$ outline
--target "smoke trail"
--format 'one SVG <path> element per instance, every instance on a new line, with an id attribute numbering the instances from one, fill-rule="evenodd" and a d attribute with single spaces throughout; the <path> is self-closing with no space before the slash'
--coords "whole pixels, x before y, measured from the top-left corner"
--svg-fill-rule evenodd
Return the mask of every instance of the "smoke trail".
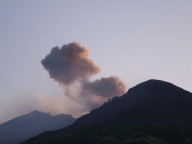
<path id="1" fill-rule="evenodd" d="M 60 85 L 64 86 L 65 90 L 65 95 L 67 96 L 75 102 L 82 105 L 82 111 L 88 111 L 101 105 L 105 101 L 109 98 L 116 96 L 122 96 L 126 91 L 126 86 L 122 80 L 116 76 L 112 76 L 108 78 L 101 78 L 101 80 L 90 81 L 89 78 L 94 75 L 98 74 L 101 71 L 99 66 L 94 64 L 94 63 L 89 57 L 89 50 L 84 47 L 79 43 L 72 42 L 67 45 L 63 45 L 61 48 L 57 47 L 52 48 L 51 52 L 41 62 L 44 67 L 49 73 L 50 77 L 57 81 Z"/>
<path id="2" fill-rule="evenodd" d="M 93 82 L 89 82 L 83 85 L 83 89 L 84 91 L 88 91 L 89 93 L 97 95 L 103 97 L 107 98 L 111 98 L 113 96 L 120 96 L 124 94 L 126 90 L 126 87 L 122 80 L 120 78 L 113 76 L 112 76 L 108 78 L 103 78 L 100 80 L 96 80 Z"/>

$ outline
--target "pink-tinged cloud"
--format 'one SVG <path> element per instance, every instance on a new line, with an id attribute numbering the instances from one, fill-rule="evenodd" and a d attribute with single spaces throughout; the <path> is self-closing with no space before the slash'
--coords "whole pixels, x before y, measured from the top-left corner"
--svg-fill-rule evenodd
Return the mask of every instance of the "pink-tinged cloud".
<path id="1" fill-rule="evenodd" d="M 126 93 L 126 86 L 120 78 L 116 76 L 112 76 L 108 78 L 101 78 L 100 80 L 90 81 L 90 77 L 97 74 L 101 71 L 99 66 L 94 64 L 93 60 L 89 59 L 89 50 L 84 47 L 79 43 L 72 42 L 67 45 L 63 45 L 61 48 L 57 47 L 52 48 L 51 52 L 41 62 L 44 67 L 49 73 L 50 77 L 57 81 L 60 85 L 64 86 L 65 90 L 65 95 L 78 104 L 82 105 L 82 111 L 88 111 L 93 109 L 103 104 L 104 101 L 115 96 L 120 96 Z"/>
<path id="2" fill-rule="evenodd" d="M 73 83 L 77 80 L 82 79 L 88 76 L 92 76 L 97 74 L 101 71 L 99 66 L 95 65 L 93 61 L 90 59 L 89 58 L 89 50 L 84 47 L 81 46 L 80 43 L 71 43 L 67 45 L 63 45 L 60 50 L 59 47 L 53 47 L 51 51 L 41 62 L 45 69 L 49 71 L 50 77 L 54 79 L 60 83 L 60 84 L 69 85 Z"/>
<path id="3" fill-rule="evenodd" d="M 113 96 L 119 96 L 123 95 L 126 91 L 126 86 L 122 80 L 118 77 L 114 76 L 112 76 L 108 78 L 101 78 L 101 80 L 96 80 L 92 82 L 89 82 L 83 85 L 83 89 L 84 91 L 88 91 L 89 93 L 103 97 L 110 98 Z"/>

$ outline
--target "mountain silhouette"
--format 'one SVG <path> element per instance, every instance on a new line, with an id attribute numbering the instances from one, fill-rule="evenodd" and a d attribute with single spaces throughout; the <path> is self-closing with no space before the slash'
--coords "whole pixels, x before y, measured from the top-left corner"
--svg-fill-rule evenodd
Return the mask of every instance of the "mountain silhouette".
<path id="1" fill-rule="evenodd" d="M 36 110 L 28 114 L 17 117 L 11 120 L 0 125 L 0 144 L 5 144 L 3 143 L 11 144 L 15 144 L 34 136 L 39 134 L 45 131 L 55 130 L 58 129 L 63 128 L 73 123 L 76 119 L 74 118 L 70 115 L 61 114 L 54 116 L 53 116 L 48 113 L 40 112 Z"/>
<path id="2" fill-rule="evenodd" d="M 58 131 L 60 133 L 69 131 L 78 128 L 86 126 L 91 126 L 105 124 L 114 124 L 122 122 L 123 123 L 148 123 L 171 124 L 192 124 L 192 95 L 191 93 L 180 88 L 170 83 L 158 80 L 153 80 L 153 79 L 139 84 L 132 88 L 128 90 L 128 92 L 120 97 L 114 97 L 111 102 L 106 103 L 100 107 L 91 111 L 90 113 L 80 118 L 72 125 Z"/>
<path id="3" fill-rule="evenodd" d="M 82 128 L 96 126 L 107 125 L 105 124 L 116 125 L 121 123 L 128 124 L 158 124 L 162 125 L 177 124 L 192 125 L 192 93 L 184 90 L 170 83 L 163 81 L 153 79 L 139 84 L 132 88 L 128 90 L 128 92 L 120 97 L 115 97 L 108 101 L 98 108 L 93 110 L 88 114 L 83 116 L 78 119 L 71 125 L 65 128 L 41 134 L 38 138 L 38 136 L 33 139 L 34 141 L 40 137 L 43 138 L 50 137 L 54 137 L 73 131 L 77 131 Z"/>

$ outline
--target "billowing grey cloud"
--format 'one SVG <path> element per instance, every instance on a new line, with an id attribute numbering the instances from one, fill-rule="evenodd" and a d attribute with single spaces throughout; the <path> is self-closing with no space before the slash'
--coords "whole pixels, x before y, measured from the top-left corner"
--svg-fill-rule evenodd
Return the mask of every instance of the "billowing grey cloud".
<path id="1" fill-rule="evenodd" d="M 60 84 L 69 85 L 73 83 L 77 80 L 82 79 L 88 76 L 92 76 L 98 74 L 100 71 L 100 67 L 95 65 L 93 61 L 87 57 L 89 57 L 89 50 L 84 47 L 81 46 L 80 43 L 71 43 L 67 45 L 63 45 L 60 50 L 59 47 L 53 47 L 51 51 L 41 62 L 45 69 L 49 71 L 50 77 L 54 79 L 60 83 Z"/>
<path id="2" fill-rule="evenodd" d="M 98 74 L 101 71 L 99 66 L 94 64 L 94 63 L 89 57 L 89 50 L 84 47 L 79 43 L 72 42 L 67 45 L 63 45 L 61 48 L 57 47 L 52 48 L 51 52 L 41 62 L 45 69 L 48 70 L 50 77 L 57 81 L 60 85 L 64 86 L 65 90 L 65 95 L 78 104 L 82 105 L 82 111 L 88 111 L 102 105 L 104 101 L 115 96 L 120 96 L 126 93 L 126 86 L 120 78 L 116 76 L 112 76 L 108 78 L 101 78 L 100 80 L 90 81 L 89 78 L 94 75 Z"/>
<path id="3" fill-rule="evenodd" d="M 93 82 L 89 82 L 83 85 L 83 90 L 88 91 L 89 93 L 103 97 L 110 98 L 114 96 L 119 96 L 123 95 L 126 91 L 126 86 L 122 80 L 118 77 L 114 76 L 112 76 L 108 78 L 101 78 L 101 80 L 96 80 Z"/>

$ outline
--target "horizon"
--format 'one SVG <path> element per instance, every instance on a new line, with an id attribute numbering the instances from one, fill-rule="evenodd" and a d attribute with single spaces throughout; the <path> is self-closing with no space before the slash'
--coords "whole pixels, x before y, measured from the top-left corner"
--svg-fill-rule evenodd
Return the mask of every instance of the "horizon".
<path id="1" fill-rule="evenodd" d="M 26 114 L 22 115 L 20 115 L 9 120 L 5 122 L 1 123 L 0 124 L 0 125 L 5 123 L 9 121 L 18 117 L 23 116 L 36 112 L 41 113 L 48 114 L 52 116 L 62 115 L 61 114 L 63 115 L 67 115 L 71 116 L 75 119 L 77 119 L 87 114 L 90 114 L 88 113 L 84 114 L 76 118 L 74 117 L 70 114 L 65 114 L 61 113 L 59 114 L 53 115 L 49 112 L 47 112 L 36 110 L 32 110 L 32 111 Z M 143 82 L 146 82 L 152 80 L 158 80 L 156 79 L 150 79 L 146 81 Z M 109 99 L 102 104 L 104 105 L 104 104 L 109 102 Z M 180 87 L 178 88 L 183 89 L 185 92 L 186 90 L 185 91 L 184 89 Z M 137 83 L 134 87 L 138 85 Z M 173 85 L 177 87 L 179 86 L 177 86 L 173 84 Z M 113 96 L 112 98 L 110 98 L 112 101 Z M 157 81 L 161 81 L 163 80 L 159 80 Z M 144 83 L 142 82 L 138 84 Z M 120 97 L 123 96 L 122 94 Z M 167 81 L 162 81 L 165 82 Z M 128 91 L 125 93 L 126 94 Z M 170 84 L 172 84 L 171 82 Z M 188 90 L 187 92 L 189 92 Z M 115 95 L 114 97 L 116 97 Z"/>
<path id="2" fill-rule="evenodd" d="M 70 114 L 76 118 L 87 113 L 92 109 L 99 106 L 107 98 L 103 95 L 103 91 L 96 91 L 92 86 L 99 86 L 104 79 L 114 83 L 115 80 L 121 83 L 127 90 L 142 82 L 152 79 L 162 80 L 173 84 L 187 91 L 192 92 L 192 53 L 191 49 L 192 45 L 191 40 L 191 13 L 191 0 L 177 1 L 102 1 L 88 2 L 84 0 L 80 2 L 76 1 L 46 1 L 30 1 L 26 2 L 20 1 L 5 1 L 1 2 L 1 16 L 2 20 L 1 27 L 2 28 L 1 39 L 2 50 L 0 54 L 0 62 L 1 66 L 0 71 L 1 78 L 0 89 L 1 93 L 0 98 L 0 124 L 19 116 L 23 115 L 35 110 L 41 111 L 53 115 L 62 114 Z M 44 67 L 41 62 L 51 51 L 51 49 L 57 46 L 60 48 L 73 42 L 78 42 L 88 50 L 89 56 L 86 56 L 87 60 L 93 62 L 95 67 L 97 67 L 95 72 L 87 75 L 80 75 L 77 79 L 84 76 L 89 80 L 88 84 L 83 82 L 84 86 L 95 95 L 90 97 L 70 97 L 66 95 L 66 89 L 73 81 L 60 83 L 56 76 L 54 80 L 49 73 Z M 75 94 L 75 86 L 81 88 L 74 84 L 72 90 Z M 84 94 L 88 91 L 80 91 Z M 124 92 L 123 88 L 119 93 Z"/>

